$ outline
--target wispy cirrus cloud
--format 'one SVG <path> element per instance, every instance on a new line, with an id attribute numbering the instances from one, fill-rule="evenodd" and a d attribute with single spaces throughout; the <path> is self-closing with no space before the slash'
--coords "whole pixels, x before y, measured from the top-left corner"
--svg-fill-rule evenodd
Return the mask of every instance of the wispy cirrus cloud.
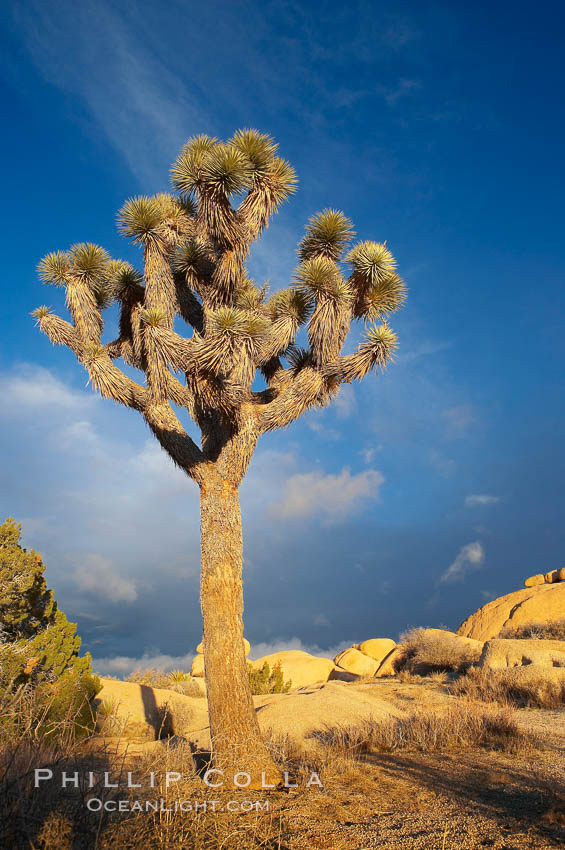
<path id="1" fill-rule="evenodd" d="M 442 575 L 440 579 L 441 583 L 450 583 L 460 581 L 464 578 L 466 573 L 472 570 L 480 568 L 484 562 L 485 558 L 485 553 L 482 545 L 480 541 L 475 541 L 464 546 L 460 549 L 455 559 L 448 568 Z"/>
<path id="2" fill-rule="evenodd" d="M 161 186 L 165 180 L 170 161 L 188 135 L 210 126 L 207 112 L 201 100 L 187 88 L 186 83 L 151 49 L 149 40 L 141 38 L 133 16 L 101 0 L 72 4 L 72 11 L 64 0 L 47 4 L 35 2 L 18 7 L 17 18 L 33 61 L 48 81 L 81 98 L 89 116 L 103 132 L 108 140 L 125 159 L 131 171 L 141 182 L 154 188 L 155 180 Z"/>
<path id="3" fill-rule="evenodd" d="M 473 507 L 486 505 L 495 504 L 499 502 L 499 497 L 493 495 L 487 494 L 474 494 L 466 496 L 464 503 L 466 507 Z"/>

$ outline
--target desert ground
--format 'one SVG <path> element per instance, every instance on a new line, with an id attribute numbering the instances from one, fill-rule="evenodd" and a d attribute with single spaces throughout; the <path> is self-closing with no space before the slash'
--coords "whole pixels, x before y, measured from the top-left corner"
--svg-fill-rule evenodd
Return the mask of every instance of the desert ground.
<path id="1" fill-rule="evenodd" d="M 397 643 L 388 638 L 373 638 L 347 649 L 331 660 L 292 650 L 249 662 L 250 675 L 264 669 L 265 659 L 282 673 L 274 693 L 271 679 L 250 679 L 264 690 L 253 697 L 261 732 L 286 779 L 286 787 L 264 791 L 254 779 L 249 788 L 209 787 L 204 781 L 209 764 L 210 738 L 202 655 L 197 652 L 191 673 L 139 670 L 126 681 L 106 677 L 92 705 L 95 732 L 79 742 L 62 734 L 50 742 L 30 734 L 33 707 L 21 701 L 1 710 L 30 715 L 30 728 L 0 746 L 0 847 L 42 849 L 177 847 L 207 850 L 262 847 L 283 850 L 393 848 L 420 850 L 476 848 L 555 848 L 565 846 L 565 624 L 563 600 L 565 580 L 524 587 L 485 605 L 461 625 L 457 634 L 441 629 L 412 629 Z M 53 778 L 34 787 L 36 769 L 50 770 Z M 80 778 L 61 788 L 62 776 Z M 142 810 L 146 800 L 159 801 L 150 810 Z"/>

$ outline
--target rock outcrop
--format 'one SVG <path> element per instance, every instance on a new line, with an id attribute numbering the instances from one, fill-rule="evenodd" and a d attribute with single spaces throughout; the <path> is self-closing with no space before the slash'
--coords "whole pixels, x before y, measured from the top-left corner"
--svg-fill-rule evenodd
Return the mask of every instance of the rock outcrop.
<path id="1" fill-rule="evenodd" d="M 375 639 L 366 640 L 357 647 L 363 654 L 381 664 L 386 657 L 396 648 L 396 642 L 389 638 L 373 638 Z"/>
<path id="2" fill-rule="evenodd" d="M 328 658 L 318 657 L 300 650 L 289 650 L 270 654 L 251 662 L 255 669 L 260 669 L 266 661 L 271 669 L 277 664 L 280 664 L 284 681 L 292 680 L 292 690 L 319 682 L 327 682 L 334 668 L 334 663 Z"/>
<path id="3" fill-rule="evenodd" d="M 329 728 L 339 726 L 348 727 L 361 724 L 365 721 L 385 721 L 402 716 L 403 712 L 390 701 L 379 697 L 375 690 L 337 681 L 336 680 L 303 688 L 298 691 L 283 695 L 269 695 L 254 698 L 255 705 L 259 708 L 257 715 L 261 729 L 273 735 L 287 737 L 294 742 L 302 742 L 308 747 L 323 738 Z"/>
<path id="4" fill-rule="evenodd" d="M 528 578 L 524 581 L 524 585 L 526 588 L 541 585 L 543 585 L 545 581 L 544 575 L 540 574 L 535 575 Z"/>
<path id="5" fill-rule="evenodd" d="M 101 678 L 102 688 L 93 702 L 93 706 L 96 712 L 98 733 L 107 737 L 121 737 L 128 740 L 153 741 L 173 734 L 183 736 L 188 735 L 191 731 L 208 725 L 206 700 L 186 696 L 167 689 L 159 689 L 140 684 Z"/>
<path id="6" fill-rule="evenodd" d="M 560 581 L 560 570 L 553 570 L 548 572 L 544 576 L 544 582 L 551 584 L 556 583 Z"/>
<path id="7" fill-rule="evenodd" d="M 524 587 L 530 587 L 540 585 L 546 583 L 551 584 L 556 583 L 561 581 L 565 581 L 565 568 L 562 568 L 549 571 L 543 575 L 541 574 L 537 574 L 528 578 L 524 582 Z"/>
<path id="8" fill-rule="evenodd" d="M 487 603 L 466 619 L 457 630 L 458 635 L 485 641 L 497 636 L 505 627 L 515 627 L 529 623 L 550 623 L 565 617 L 565 582 L 561 582 L 530 586 L 511 593 Z"/>
<path id="9" fill-rule="evenodd" d="M 381 664 L 358 649 L 352 647 L 337 655 L 334 661 L 337 666 L 349 673 L 359 676 L 374 676 Z"/>
<path id="10" fill-rule="evenodd" d="M 401 646 L 397 646 L 383 661 L 376 672 L 375 677 L 378 678 L 389 676 L 395 676 L 397 673 L 397 665 L 399 666 L 405 657 L 405 653 Z"/>
<path id="11" fill-rule="evenodd" d="M 479 664 L 479 666 L 495 670 L 534 665 L 537 668 L 565 668 L 565 641 L 537 639 L 492 639 L 485 643 Z"/>
<path id="12" fill-rule="evenodd" d="M 194 677 L 204 677 L 204 656 L 201 654 L 197 654 L 193 660 L 191 670 L 191 675 Z"/>

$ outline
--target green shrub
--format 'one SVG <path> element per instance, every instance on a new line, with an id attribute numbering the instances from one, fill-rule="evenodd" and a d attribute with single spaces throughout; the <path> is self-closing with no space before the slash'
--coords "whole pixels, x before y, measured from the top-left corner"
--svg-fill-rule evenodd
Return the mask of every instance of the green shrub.
<path id="1" fill-rule="evenodd" d="M 8 518 L 0 527 L 0 674 L 0 726 L 3 732 L 20 729 L 22 723 L 26 723 L 27 735 L 52 737 L 60 734 L 81 737 L 93 730 L 94 724 L 90 703 L 100 688 L 100 680 L 91 674 L 91 655 L 79 656 L 81 641 L 76 632 L 76 624 L 69 622 L 54 600 L 52 591 L 47 589 L 41 556 L 20 546 L 20 525 Z"/>
<path id="2" fill-rule="evenodd" d="M 252 664 L 248 664 L 251 690 L 252 695 L 286 693 L 291 689 L 292 681 L 288 680 L 285 684 L 280 662 L 276 663 L 271 670 L 268 662 L 265 662 L 259 670 L 253 668 Z"/>
<path id="3" fill-rule="evenodd" d="M 69 622 L 54 600 L 52 591 L 47 589 L 44 574 L 45 567 L 39 554 L 22 548 L 19 543 L 22 527 L 9 517 L 0 527 L 0 585 L 2 592 L 0 599 L 0 688 L 14 688 L 27 683 L 38 685 L 42 682 L 56 682 L 66 671 L 77 677 L 91 673 L 91 659 L 88 653 L 82 657 L 78 655 L 82 641 L 76 633 L 76 624 Z"/>

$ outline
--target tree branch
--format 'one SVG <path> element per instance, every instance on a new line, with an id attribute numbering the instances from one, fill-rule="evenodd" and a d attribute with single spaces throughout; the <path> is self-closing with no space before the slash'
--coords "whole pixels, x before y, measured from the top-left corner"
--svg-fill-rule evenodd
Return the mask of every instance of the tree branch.
<path id="1" fill-rule="evenodd" d="M 262 432 L 285 427 L 300 417 L 306 410 L 326 405 L 339 385 L 337 381 L 325 378 L 315 367 L 306 366 L 296 373 L 292 370 L 284 370 L 284 375 L 279 377 L 279 388 L 275 390 L 276 396 L 272 397 L 272 390 L 268 390 L 255 396 L 255 404 L 264 405 L 259 411 L 259 427 Z"/>
<path id="2" fill-rule="evenodd" d="M 154 403 L 150 402 L 143 411 L 144 418 L 161 445 L 175 463 L 200 485 L 204 481 L 207 465 L 203 454 L 191 437 L 186 433 L 171 407 L 167 402 Z"/>

